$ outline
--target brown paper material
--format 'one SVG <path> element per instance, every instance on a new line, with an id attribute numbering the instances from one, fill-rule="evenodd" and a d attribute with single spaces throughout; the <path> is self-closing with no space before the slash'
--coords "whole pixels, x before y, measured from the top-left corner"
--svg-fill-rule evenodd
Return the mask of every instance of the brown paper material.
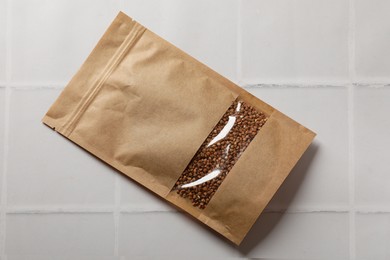
<path id="1" fill-rule="evenodd" d="M 187 212 L 235 243 L 239 244 L 278 188 L 311 142 L 315 134 L 210 69 L 145 28 L 120 12 L 86 61 L 44 117 L 43 122 L 58 132 L 139 183 Z M 173 186 L 200 146 L 228 108 L 238 96 L 244 101 L 267 115 L 269 119 L 236 163 L 204 210 L 193 207 L 189 202 L 171 191 Z"/>

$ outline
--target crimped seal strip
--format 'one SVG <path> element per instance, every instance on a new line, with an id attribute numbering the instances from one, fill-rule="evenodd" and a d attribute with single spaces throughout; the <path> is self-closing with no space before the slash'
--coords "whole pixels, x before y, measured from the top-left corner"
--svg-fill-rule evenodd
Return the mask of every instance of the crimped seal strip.
<path id="1" fill-rule="evenodd" d="M 102 75 L 97 79 L 82 99 L 78 106 L 75 110 L 67 123 L 63 127 L 62 132 L 65 136 L 69 136 L 72 132 L 83 114 L 89 106 L 94 99 L 105 82 L 111 74 L 113 70 L 117 67 L 131 47 L 137 42 L 146 30 L 143 26 L 134 21 L 131 21 L 134 23 L 133 27 L 122 43 L 118 49 L 108 62 L 106 66 L 103 71 Z"/>

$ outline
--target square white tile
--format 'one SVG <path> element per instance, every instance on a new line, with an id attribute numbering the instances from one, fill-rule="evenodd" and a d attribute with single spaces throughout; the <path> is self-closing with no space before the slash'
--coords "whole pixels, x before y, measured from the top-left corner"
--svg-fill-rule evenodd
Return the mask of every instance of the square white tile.
<path id="1" fill-rule="evenodd" d="M 356 43 L 356 71 L 358 79 L 368 80 L 374 81 L 378 78 L 383 78 L 387 79 L 387 83 L 390 79 L 390 53 L 389 49 L 390 43 L 390 24 L 389 20 L 390 4 L 389 0 L 356 0 L 356 24 L 355 28 L 356 32 Z"/>
<path id="2" fill-rule="evenodd" d="M 6 25 L 7 27 L 6 20 L 6 7 L 7 9 L 6 1 L 0 1 L 0 84 L 2 83 L 1 82 L 6 80 L 6 55 L 7 57 L 6 50 Z"/>
<path id="3" fill-rule="evenodd" d="M 356 183 L 356 196 L 355 200 L 357 205 L 361 206 L 379 208 L 389 208 L 390 194 L 390 164 L 389 166 L 390 156 L 389 150 L 390 144 L 390 140 L 389 136 L 390 130 L 390 119 L 389 115 L 390 107 L 390 87 L 380 88 L 356 87 L 354 94 L 354 140 Z"/>
<path id="4" fill-rule="evenodd" d="M 51 1 L 41 0 L 32 1 L 24 0 L 11 1 L 12 13 L 12 81 L 25 83 L 40 82 L 68 82 L 73 75 L 78 69 L 96 44 L 119 10 L 119 4 L 117 0 L 94 1 L 95 0 L 76 1 L 68 2 L 70 1 L 55 0 Z"/>
<path id="5" fill-rule="evenodd" d="M 133 259 L 143 258 L 152 259 L 184 259 L 188 258 L 197 259 L 223 259 L 238 256 L 237 249 L 229 242 L 217 235 L 213 232 L 195 221 L 190 217 L 181 213 L 167 212 L 153 212 L 149 213 L 140 213 L 122 214 L 120 218 L 119 245 L 119 255 L 124 256 L 133 257 Z"/>
<path id="6" fill-rule="evenodd" d="M 375 259 L 376 260 L 386 260 L 390 259 L 390 249 L 389 245 L 390 237 L 390 214 L 386 213 L 381 214 L 357 214 L 356 219 L 356 259 L 359 260 Z"/>
<path id="7" fill-rule="evenodd" d="M 285 213 L 266 213 L 260 217 L 242 244 L 241 249 L 241 254 L 246 257 L 265 259 L 348 259 L 349 255 L 349 242 L 348 213 L 295 213 L 291 214 Z"/>
<path id="8" fill-rule="evenodd" d="M 7 198 L 9 206 L 54 206 L 58 207 L 67 206 L 78 206 L 89 207 L 112 206 L 114 202 L 114 179 L 117 172 L 91 155 L 41 123 L 41 119 L 59 94 L 61 90 L 45 89 L 36 89 L 12 90 L 11 95 L 8 166 L 7 183 Z"/>
<path id="9" fill-rule="evenodd" d="M 56 260 L 58 255 L 71 259 L 75 259 L 74 256 L 114 256 L 114 219 L 112 214 L 98 214 L 90 213 L 84 214 L 77 213 L 73 214 L 7 214 L 7 228 L 5 253 L 9 256 L 37 255 L 52 256 Z"/>
<path id="10" fill-rule="evenodd" d="M 276 0 L 272 1 L 260 0 L 248 0 L 242 2 L 241 24 L 242 36 L 242 74 L 244 82 L 285 81 L 295 81 L 316 80 L 321 81 L 346 80 L 348 76 L 348 0 Z"/>
<path id="11" fill-rule="evenodd" d="M 205 0 L 195 1 L 169 0 L 168 1 L 150 0 L 135 0 L 124 2 L 124 9 L 127 14 L 146 26 L 151 30 L 218 72 L 232 80 L 236 80 L 237 48 L 237 36 L 238 0 L 219 0 L 209 1 Z"/>
<path id="12" fill-rule="evenodd" d="M 265 87 L 263 88 L 252 88 L 248 89 L 251 93 L 302 124 L 317 133 L 316 138 L 280 189 L 269 206 L 270 209 L 317 209 L 341 207 L 348 206 L 349 201 L 348 194 L 348 135 L 347 92 L 346 88 L 330 87 L 309 88 L 289 87 L 284 88 L 278 87 Z"/>

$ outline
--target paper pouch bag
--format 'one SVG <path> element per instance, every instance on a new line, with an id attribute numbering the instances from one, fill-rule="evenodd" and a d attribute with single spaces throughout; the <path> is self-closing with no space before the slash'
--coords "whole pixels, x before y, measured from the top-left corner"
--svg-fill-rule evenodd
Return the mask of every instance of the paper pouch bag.
<path id="1" fill-rule="evenodd" d="M 43 118 L 44 123 L 59 133 L 145 187 L 188 213 L 236 244 L 240 243 L 281 184 L 313 139 L 315 134 L 207 67 L 120 12 L 85 62 Z"/>

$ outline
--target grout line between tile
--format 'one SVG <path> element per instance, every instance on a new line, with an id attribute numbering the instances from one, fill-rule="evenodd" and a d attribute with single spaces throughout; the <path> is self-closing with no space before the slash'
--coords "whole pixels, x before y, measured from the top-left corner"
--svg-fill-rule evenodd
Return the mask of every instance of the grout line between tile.
<path id="1" fill-rule="evenodd" d="M 116 174 L 115 179 L 115 185 L 114 189 L 115 195 L 114 193 L 115 198 L 114 217 L 114 232 L 115 236 L 114 241 L 114 254 L 115 256 L 119 256 L 119 235 L 120 215 L 120 178 L 119 174 Z"/>
<path id="2" fill-rule="evenodd" d="M 5 257 L 5 250 L 6 228 L 6 220 L 7 198 L 7 179 L 8 157 L 8 146 L 9 124 L 9 114 L 10 100 L 9 102 L 10 96 L 10 89 L 6 87 L 5 91 L 4 114 L 4 125 L 5 125 L 4 129 L 3 142 L 4 142 L 3 149 L 3 159 L 2 157 L 3 162 L 2 175 L 1 200 L 0 205 L 1 203 L 0 220 L 0 230 L 3 232 L 0 232 L 0 257 Z"/>
<path id="3" fill-rule="evenodd" d="M 302 82 L 297 82 L 289 81 L 291 82 L 287 82 L 271 83 L 273 82 L 261 83 L 247 84 L 241 85 L 244 89 L 251 88 L 276 87 L 286 88 L 291 87 L 311 88 L 320 87 L 349 87 L 351 84 L 355 86 L 359 86 L 375 88 L 390 87 L 390 81 L 386 82 L 383 82 L 379 83 L 375 81 L 362 83 L 363 82 L 349 82 L 345 83 L 329 82 L 309 82 L 309 81 L 304 83 Z"/>
<path id="4" fill-rule="evenodd" d="M 242 82 L 240 84 L 244 89 L 263 88 L 269 87 L 290 88 L 296 87 L 297 88 L 314 88 L 337 87 L 348 87 L 352 84 L 357 87 L 359 86 L 373 88 L 377 88 L 390 87 L 390 80 L 380 82 L 374 81 L 342 83 L 332 82 L 303 82 L 286 81 L 286 82 L 259 82 L 251 84 L 247 84 Z M 44 82 L 40 83 L 38 82 L 29 84 L 23 83 L 14 83 L 0 82 L 0 88 L 4 88 L 8 87 L 12 89 L 21 90 L 26 90 L 49 89 L 63 89 L 68 83 L 46 83 Z"/>
<path id="5" fill-rule="evenodd" d="M 356 85 L 368 86 L 372 85 L 383 86 L 390 86 L 390 79 L 382 78 L 372 78 L 368 80 L 366 79 L 357 79 L 353 81 L 353 84 Z M 356 75 L 355 76 L 356 78 Z"/>
<path id="6" fill-rule="evenodd" d="M 80 207 L 64 206 L 60 207 L 58 206 L 50 206 L 30 207 L 12 206 L 8 206 L 6 209 L 6 214 L 47 214 L 66 213 L 70 214 L 75 213 L 75 214 L 80 213 L 113 213 L 115 209 L 113 208 L 115 207 L 88 207 L 78 206 Z"/>
<path id="7" fill-rule="evenodd" d="M 319 87 L 328 86 L 348 86 L 351 84 L 359 86 L 359 85 L 364 86 L 369 86 L 373 85 L 379 87 L 385 87 L 390 86 L 390 79 L 383 79 L 361 80 L 336 81 L 328 80 L 287 80 L 265 80 L 257 79 L 255 80 L 250 80 L 240 81 L 240 85 L 244 88 L 248 88 L 268 86 L 297 86 L 304 87 L 321 86 Z"/>
<path id="8" fill-rule="evenodd" d="M 354 172 L 355 174 L 354 151 L 354 131 L 353 127 L 354 123 L 354 95 L 353 97 L 354 91 L 354 85 L 350 85 L 348 92 L 348 129 L 349 156 L 348 161 L 349 159 L 349 207 L 350 205 L 349 214 L 349 237 L 350 259 L 353 260 L 356 258 L 355 251 L 356 253 L 356 241 L 355 220 L 356 216 L 355 201 L 355 179 Z"/>
<path id="9" fill-rule="evenodd" d="M 236 67 L 237 65 L 236 72 L 237 81 L 241 86 L 242 82 L 242 13 L 242 0 L 238 0 L 237 3 L 238 7 L 237 8 L 237 29 L 236 27 L 237 33 L 237 40 L 236 45 L 237 43 L 236 50 L 237 50 L 236 57 L 237 60 Z"/>
<path id="10" fill-rule="evenodd" d="M 156 208 L 148 208 L 137 206 L 120 206 L 120 200 L 121 199 L 116 199 L 115 206 L 101 207 L 70 206 L 8 206 L 4 209 L 6 214 L 50 214 L 65 213 L 69 214 L 76 213 L 113 213 L 117 212 L 118 214 L 123 213 L 147 213 L 162 212 L 173 213 L 178 211 L 174 209 Z M 330 207 L 326 208 L 322 207 L 311 207 L 290 209 L 276 208 L 265 209 L 264 213 L 350 213 L 350 206 L 346 206 L 344 207 Z M 379 213 L 390 214 L 390 207 L 363 207 L 355 207 L 354 209 L 356 213 L 367 214 Z M 114 195 L 118 198 L 120 196 Z"/>
<path id="11" fill-rule="evenodd" d="M 261 213 L 269 214 L 276 213 L 285 214 L 283 213 L 290 214 L 303 214 L 322 213 L 329 213 L 333 214 L 344 213 L 348 213 L 349 211 L 349 209 L 345 208 L 347 209 L 331 210 L 324 209 L 308 210 L 266 210 L 263 212 Z"/>
<path id="12" fill-rule="evenodd" d="M 351 84 L 355 84 L 355 83 L 359 84 L 356 79 L 356 71 L 355 44 L 355 0 L 349 0 L 349 6 L 348 37 L 348 58 L 349 62 L 348 63 L 349 79 Z"/>
<path id="13" fill-rule="evenodd" d="M 6 19 L 5 38 L 6 60 L 5 73 L 6 75 L 4 111 L 4 117 L 3 154 L 3 161 L 1 191 L 1 195 L 0 204 L 1 208 L 0 213 L 0 230 L 2 231 L 0 234 L 0 258 L 6 258 L 6 248 L 5 250 L 6 242 L 6 230 L 7 232 L 6 223 L 7 194 L 7 176 L 9 143 L 8 140 L 9 135 L 10 101 L 10 89 L 8 85 L 11 79 L 11 45 L 12 47 L 11 38 L 11 6 L 12 0 L 6 0 Z"/>
<path id="14" fill-rule="evenodd" d="M 4 84 L 7 86 L 13 89 L 24 89 L 28 90 L 35 89 L 63 89 L 67 84 L 68 83 L 54 82 L 44 82 L 26 83 L 16 83 L 9 82 Z"/>
<path id="15" fill-rule="evenodd" d="M 355 0 L 349 0 L 348 39 L 348 47 L 349 73 L 350 85 L 348 91 L 348 140 L 349 148 L 348 146 L 349 153 L 348 157 L 349 165 L 348 173 L 349 185 L 349 253 L 351 260 L 356 260 L 356 226 L 355 191 L 355 159 L 354 154 L 355 150 L 354 147 L 354 88 L 356 80 L 356 74 L 355 41 L 355 24 L 356 20 L 355 17 L 356 14 L 355 9 Z"/>
<path id="16" fill-rule="evenodd" d="M 247 79 L 242 79 L 240 85 L 245 87 L 246 86 L 251 86 L 272 85 L 291 86 L 291 85 L 295 86 L 299 85 L 300 86 L 325 86 L 329 85 L 338 86 L 345 86 L 349 84 L 351 82 L 348 80 L 335 80 L 313 79 L 301 79 L 297 80 L 291 79 L 273 79 L 249 78 Z"/>
<path id="17" fill-rule="evenodd" d="M 12 30 L 11 17 L 12 13 L 11 12 L 11 6 L 12 0 L 6 0 L 6 33 L 5 31 L 6 37 L 5 42 L 6 48 L 6 68 L 5 66 L 6 74 L 6 86 L 8 86 L 11 81 L 11 77 L 12 73 L 11 68 L 12 68 L 12 64 L 11 60 L 12 56 L 11 45 L 12 47 L 11 30 Z"/>
<path id="18" fill-rule="evenodd" d="M 340 88 L 345 87 L 343 88 L 348 88 L 350 84 L 339 85 L 325 84 L 298 84 L 291 83 L 287 84 L 254 84 L 241 86 L 245 89 L 267 88 L 271 87 L 272 88 L 306 88 L 310 89 L 315 88 Z"/>
<path id="19" fill-rule="evenodd" d="M 353 260 L 356 258 L 355 251 L 356 243 L 355 245 L 356 240 L 355 235 L 356 235 L 355 228 L 355 219 L 356 215 L 355 202 L 355 179 L 354 172 L 355 174 L 354 157 L 354 131 L 353 127 L 354 123 L 354 95 L 353 97 L 354 91 L 354 85 L 350 85 L 348 92 L 348 132 L 349 154 L 348 158 L 349 162 L 349 169 L 348 173 L 349 177 L 349 207 L 350 205 L 349 214 L 349 237 L 350 259 Z"/>

